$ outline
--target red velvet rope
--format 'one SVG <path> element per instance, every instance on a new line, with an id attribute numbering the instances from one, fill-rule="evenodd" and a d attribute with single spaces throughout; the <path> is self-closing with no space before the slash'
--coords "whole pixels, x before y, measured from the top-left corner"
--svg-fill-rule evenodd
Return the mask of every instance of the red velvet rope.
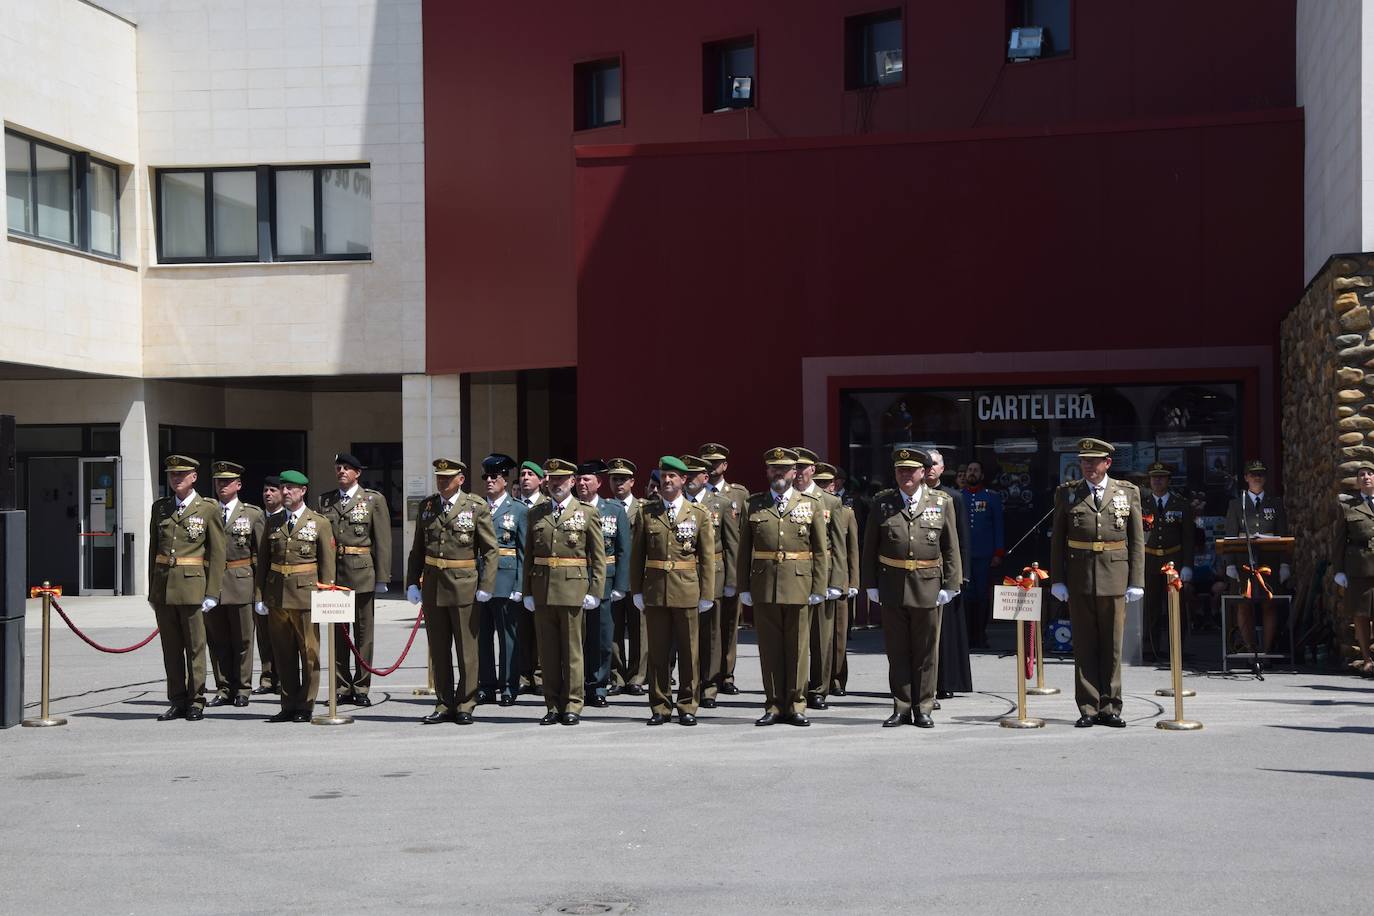
<path id="1" fill-rule="evenodd" d="M 424 618 L 424 613 L 422 607 L 419 612 L 406 644 L 400 656 L 392 666 L 384 669 L 376 669 L 369 665 L 360 655 L 351 638 L 349 625 L 341 623 L 343 636 L 350 651 L 363 669 L 374 676 L 383 677 L 388 676 L 398 670 L 406 657 L 412 646 L 419 628 Z"/>
<path id="2" fill-rule="evenodd" d="M 119 648 L 106 647 L 94 641 L 79 629 L 65 613 L 56 600 L 52 599 L 50 604 L 74 634 L 91 647 L 101 652 L 112 654 L 123 654 L 137 650 L 145 646 L 158 636 L 159 630 L 155 628 L 146 638 L 136 644 L 127 647 Z"/>
<path id="3" fill-rule="evenodd" d="M 1036 622 L 1028 622 L 1027 654 L 1026 654 L 1024 675 L 1026 680 L 1030 680 L 1034 676 L 1037 647 L 1036 630 Z"/>

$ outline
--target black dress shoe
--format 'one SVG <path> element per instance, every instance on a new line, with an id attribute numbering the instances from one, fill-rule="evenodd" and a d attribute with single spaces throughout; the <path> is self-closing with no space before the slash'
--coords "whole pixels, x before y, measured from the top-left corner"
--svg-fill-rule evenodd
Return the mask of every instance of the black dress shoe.
<path id="1" fill-rule="evenodd" d="M 291 722 L 293 715 L 293 713 L 286 711 L 280 711 L 267 719 L 266 721 L 270 723 L 280 723 Z"/>
<path id="2" fill-rule="evenodd" d="M 647 725 L 652 726 L 658 726 L 664 724 L 669 721 L 669 717 L 655 711 L 647 721 Z"/>
<path id="3" fill-rule="evenodd" d="M 311 720 L 311 714 L 307 712 L 297 712 L 292 715 L 291 721 L 294 723 L 309 723 Z"/>
<path id="4" fill-rule="evenodd" d="M 728 695 L 738 695 L 740 692 L 739 688 L 733 683 L 728 682 L 719 686 L 719 692 Z"/>
<path id="5" fill-rule="evenodd" d="M 587 700 L 588 705 L 598 708 L 605 708 L 609 705 L 608 700 L 605 696 L 595 695 Z"/>
<path id="6" fill-rule="evenodd" d="M 630 684 L 623 687 L 622 692 L 627 695 L 636 696 L 642 696 L 646 694 L 646 690 L 642 685 Z"/>
<path id="7" fill-rule="evenodd" d="M 1117 714 L 1111 713 L 1100 716 L 1099 723 L 1112 728 L 1122 728 L 1126 727 L 1126 722 Z"/>
<path id="8" fill-rule="evenodd" d="M 935 725 L 932 718 L 928 713 L 917 713 L 914 715 L 913 722 L 914 725 L 921 728 L 931 728 Z"/>
<path id="9" fill-rule="evenodd" d="M 933 704 L 933 710 L 940 710 L 942 707 L 940 702 L 937 699 Z"/>
<path id="10" fill-rule="evenodd" d="M 354 702 L 354 696 L 350 693 L 341 693 L 336 695 L 335 702 L 337 707 L 351 704 Z"/>
<path id="11" fill-rule="evenodd" d="M 806 701 L 806 707 L 815 710 L 825 710 L 829 708 L 824 699 L 819 696 L 809 696 Z"/>
<path id="12" fill-rule="evenodd" d="M 945 691 L 937 691 L 936 698 L 939 699 L 949 699 L 954 697 L 956 695 L 950 691 Z"/>
<path id="13" fill-rule="evenodd" d="M 232 705 L 237 708 L 243 708 L 249 706 L 249 697 L 247 696 L 238 695 L 233 698 Z"/>
<path id="14" fill-rule="evenodd" d="M 276 692 L 276 688 L 266 685 L 262 685 L 252 691 L 252 695 L 262 695 L 274 693 Z"/>
<path id="15" fill-rule="evenodd" d="M 223 705 L 227 705 L 231 703 L 231 699 L 224 696 L 216 695 L 209 700 L 205 705 L 212 708 L 218 707 Z"/>
<path id="16" fill-rule="evenodd" d="M 610 684 L 607 689 L 607 696 L 618 696 L 622 691 L 622 686 L 617 684 Z"/>
<path id="17" fill-rule="evenodd" d="M 472 713 L 463 711 L 459 711 L 454 714 L 453 721 L 459 725 L 471 725 L 474 721 Z"/>
<path id="18" fill-rule="evenodd" d="M 835 686 L 831 691 L 831 694 L 835 696 L 840 696 L 842 697 L 848 695 L 844 687 Z"/>
<path id="19" fill-rule="evenodd" d="M 201 721 L 204 717 L 203 706 L 193 705 L 186 710 L 185 717 L 187 721 Z"/>
<path id="20" fill-rule="evenodd" d="M 698 723 L 695 715 L 690 713 L 679 713 L 678 720 L 680 725 L 685 726 L 694 726 Z"/>
<path id="21" fill-rule="evenodd" d="M 479 705 L 489 704 L 493 701 L 493 696 L 492 692 L 485 690 L 479 690 L 476 694 L 476 703 Z"/>
<path id="22" fill-rule="evenodd" d="M 790 725 L 801 727 L 808 727 L 811 723 L 804 713 L 795 713 L 785 720 Z"/>
<path id="23" fill-rule="evenodd" d="M 1092 727 L 1094 724 L 1094 717 L 1084 714 L 1075 723 L 1075 728 L 1083 728 Z"/>
<path id="24" fill-rule="evenodd" d="M 560 719 L 558 712 L 553 710 L 550 710 L 540 719 L 538 724 L 542 726 L 557 724 Z"/>
<path id="25" fill-rule="evenodd" d="M 185 717 L 186 711 L 183 707 L 177 706 L 173 706 L 157 717 L 157 721 L 164 722 Z"/>
<path id="26" fill-rule="evenodd" d="M 498 705 L 502 707 L 508 707 L 514 705 L 516 701 L 513 695 L 502 693 L 498 701 Z"/>
<path id="27" fill-rule="evenodd" d="M 770 726 L 776 724 L 779 720 L 777 715 L 771 712 L 767 712 L 757 720 L 756 719 L 755 726 Z"/>
<path id="28" fill-rule="evenodd" d="M 435 724 L 453 720 L 452 712 L 436 710 L 432 713 L 422 718 L 421 721 L 424 724 Z"/>
<path id="29" fill-rule="evenodd" d="M 882 727 L 896 727 L 905 724 L 911 723 L 911 717 L 909 713 L 894 713 L 890 716 L 882 723 Z"/>
<path id="30" fill-rule="evenodd" d="M 578 713 L 566 712 L 559 717 L 559 721 L 562 725 L 569 726 L 574 726 L 580 724 L 580 717 Z"/>
<path id="31" fill-rule="evenodd" d="M 702 699 L 700 705 L 703 708 L 712 709 L 717 708 L 718 704 L 716 699 L 708 697 Z"/>
<path id="32" fill-rule="evenodd" d="M 352 703 L 357 707 L 363 708 L 370 707 L 372 704 L 368 695 L 364 694 L 354 693 L 352 696 Z"/>

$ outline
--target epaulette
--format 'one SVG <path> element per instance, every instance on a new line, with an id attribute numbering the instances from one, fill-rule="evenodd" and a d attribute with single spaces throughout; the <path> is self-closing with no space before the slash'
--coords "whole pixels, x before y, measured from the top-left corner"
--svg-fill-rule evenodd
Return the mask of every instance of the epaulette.
<path id="1" fill-rule="evenodd" d="M 882 499 L 895 494 L 897 491 L 893 488 L 887 488 L 877 492 L 874 497 L 874 499 Z"/>

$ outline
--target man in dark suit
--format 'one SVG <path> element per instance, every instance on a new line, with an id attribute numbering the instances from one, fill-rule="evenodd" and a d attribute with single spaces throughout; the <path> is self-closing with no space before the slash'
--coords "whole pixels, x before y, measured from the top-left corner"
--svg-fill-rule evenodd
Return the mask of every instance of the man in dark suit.
<path id="1" fill-rule="evenodd" d="M 520 586 L 523 569 L 527 508 L 523 502 L 509 496 L 507 476 L 516 464 L 511 457 L 500 453 L 490 455 L 482 462 L 482 475 L 498 546 L 498 568 L 492 599 L 481 606 L 478 704 L 487 703 L 497 696 L 499 706 L 512 706 L 519 692 L 518 645 L 519 620 L 524 616 Z M 499 665 L 493 645 L 494 639 L 499 648 Z"/>

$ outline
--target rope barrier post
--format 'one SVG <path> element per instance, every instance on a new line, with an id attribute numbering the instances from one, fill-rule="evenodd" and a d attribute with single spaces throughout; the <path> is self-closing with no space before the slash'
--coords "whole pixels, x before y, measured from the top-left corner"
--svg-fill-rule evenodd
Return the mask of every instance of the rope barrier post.
<path id="1" fill-rule="evenodd" d="M 1039 621 L 1042 599 L 1038 583 L 1049 575 L 1039 568 L 1038 563 L 1031 563 L 1016 577 L 1004 577 L 1002 586 L 994 588 L 993 618 L 1012 620 L 1016 628 L 1017 646 L 1016 662 L 1017 714 L 1015 718 L 1005 717 L 999 720 L 999 725 L 1005 728 L 1024 729 L 1043 728 L 1045 720 L 1027 716 L 1027 689 L 1025 621 Z"/>
<path id="2" fill-rule="evenodd" d="M 29 718 L 22 721 L 22 727 L 50 727 L 67 725 L 67 719 L 59 717 L 55 718 L 50 715 L 51 621 L 51 607 L 54 594 L 60 593 L 60 588 L 55 588 L 46 580 L 41 587 L 31 588 L 30 597 L 41 596 L 43 609 L 42 628 L 41 697 L 40 718 L 36 719 Z"/>
<path id="3" fill-rule="evenodd" d="M 1175 628 L 1173 605 L 1177 602 L 1181 602 L 1180 594 L 1182 582 L 1176 587 L 1170 584 L 1170 573 L 1173 564 L 1169 563 L 1161 570 L 1165 576 L 1167 589 L 1170 593 L 1169 599 L 1170 611 L 1170 645 L 1171 669 L 1176 666 L 1181 669 L 1181 609 L 1179 613 L 1180 618 Z M 1155 689 L 1155 695 L 1162 697 L 1174 697 L 1176 688 L 1171 686 Z M 1182 688 L 1182 697 L 1196 697 L 1196 691 L 1190 688 Z"/>
<path id="4" fill-rule="evenodd" d="M 339 624 L 330 621 L 326 624 L 328 631 L 328 687 L 329 695 L 327 715 L 311 717 L 311 725 L 330 726 L 353 724 L 354 720 L 351 716 L 339 715 L 337 710 L 336 667 L 336 634 Z M 332 587 L 328 591 L 346 592 L 349 597 L 350 607 L 354 597 L 351 590 L 340 587 Z"/>
<path id="5" fill-rule="evenodd" d="M 1156 723 L 1156 727 L 1163 730 L 1180 731 L 1188 731 L 1199 730 L 1203 727 L 1202 723 L 1184 719 L 1183 700 L 1186 695 L 1193 695 L 1193 691 L 1185 691 L 1182 684 L 1180 589 L 1182 584 L 1171 562 L 1162 569 L 1166 579 L 1167 588 L 1171 649 L 1171 662 L 1172 688 L 1170 694 L 1174 697 L 1175 715 L 1174 720 L 1161 720 Z M 1156 691 L 1157 695 L 1163 691 Z"/>
<path id="6" fill-rule="evenodd" d="M 1043 628 L 1035 624 L 1031 624 L 1032 637 L 1035 655 L 1036 669 L 1036 686 L 1027 688 L 1027 695 L 1040 696 L 1056 695 L 1060 693 L 1060 689 L 1056 687 L 1049 687 L 1045 686 L 1044 661 L 1044 651 Z"/>
<path id="7" fill-rule="evenodd" d="M 412 690 L 412 696 L 435 696 L 435 690 L 432 654 L 428 661 L 427 684 L 425 687 L 417 687 Z"/>
<path id="8" fill-rule="evenodd" d="M 1017 647 L 1017 714 L 1016 718 L 1006 717 L 999 720 L 999 726 L 1006 728 L 1024 729 L 1045 727 L 1044 719 L 1028 717 L 1026 700 L 1027 692 L 1024 674 L 1026 647 L 1024 622 L 1016 619 Z"/>

